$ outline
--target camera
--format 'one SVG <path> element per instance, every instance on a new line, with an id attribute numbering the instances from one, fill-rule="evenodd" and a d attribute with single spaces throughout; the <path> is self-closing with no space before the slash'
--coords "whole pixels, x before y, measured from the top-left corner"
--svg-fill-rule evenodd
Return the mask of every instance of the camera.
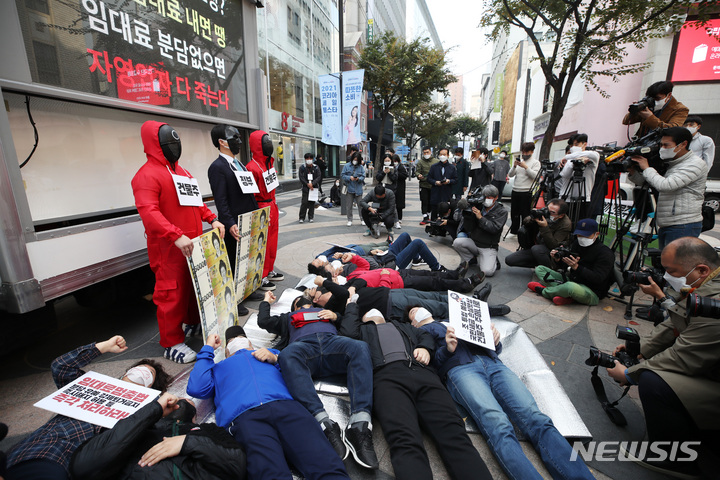
<path id="1" fill-rule="evenodd" d="M 572 256 L 573 254 L 569 248 L 565 246 L 561 245 L 555 249 L 556 253 L 552 256 L 555 260 L 555 261 L 559 262 L 564 258 L 566 258 Z"/>
<path id="2" fill-rule="evenodd" d="M 630 167 L 637 167 L 637 163 L 630 158 L 633 156 L 642 156 L 648 159 L 649 166 L 655 168 L 661 175 L 665 173 L 667 167 L 662 161 L 659 156 L 660 142 L 662 136 L 661 129 L 656 129 L 645 136 L 629 143 L 624 147 L 618 150 L 605 158 L 607 175 L 617 175 L 627 172 Z"/>
<path id="3" fill-rule="evenodd" d="M 697 294 L 691 293 L 687 299 L 687 314 L 692 317 L 699 316 L 712 317 L 710 318 L 720 319 L 720 300 L 715 298 L 698 296 Z"/>
<path id="4" fill-rule="evenodd" d="M 429 224 L 425 226 L 425 232 L 429 234 L 429 236 L 440 236 L 444 237 L 447 235 L 447 231 L 443 225 L 442 227 L 442 221 L 445 219 L 438 219 L 433 221 Z"/>
<path id="5" fill-rule="evenodd" d="M 530 215 L 531 219 L 539 219 L 543 218 L 547 219 L 551 216 L 549 210 L 546 206 L 545 208 L 531 210 Z"/>
<path id="6" fill-rule="evenodd" d="M 589 350 L 589 356 L 584 363 L 589 366 L 601 366 L 607 368 L 613 368 L 616 360 L 628 368 L 638 363 L 637 357 L 640 353 L 640 337 L 636 330 L 630 327 L 626 327 L 621 325 L 616 325 L 616 338 L 625 340 L 625 350 L 618 352 L 616 356 L 601 351 L 592 345 Z"/>
<path id="7" fill-rule="evenodd" d="M 648 269 L 639 271 L 623 271 L 623 277 L 624 283 L 628 284 L 645 285 L 650 285 L 650 278 L 657 284 L 662 287 L 664 284 L 663 273 L 653 268 Z"/>
<path id="8" fill-rule="evenodd" d="M 482 194 L 476 194 L 471 196 L 467 197 L 468 209 L 471 209 L 470 210 L 474 207 L 479 209 L 483 208 L 483 206 L 485 198 Z"/>
<path id="9" fill-rule="evenodd" d="M 655 106 L 655 98 L 647 96 L 635 103 L 634 103 L 629 106 L 628 110 L 631 115 L 635 115 L 646 108 L 648 108 L 652 111 Z"/>

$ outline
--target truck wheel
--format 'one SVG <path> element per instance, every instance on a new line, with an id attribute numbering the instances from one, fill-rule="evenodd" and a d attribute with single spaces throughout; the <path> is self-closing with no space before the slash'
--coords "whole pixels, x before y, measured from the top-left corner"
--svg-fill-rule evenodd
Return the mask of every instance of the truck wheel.
<path id="1" fill-rule="evenodd" d="M 716 195 L 712 194 L 714 195 L 706 195 L 704 204 L 711 207 L 716 214 L 720 211 L 720 196 Z"/>

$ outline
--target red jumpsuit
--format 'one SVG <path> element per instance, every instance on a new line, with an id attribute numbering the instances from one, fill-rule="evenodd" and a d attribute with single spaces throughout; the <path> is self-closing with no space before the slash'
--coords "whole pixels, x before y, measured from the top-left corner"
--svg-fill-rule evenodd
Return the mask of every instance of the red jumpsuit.
<path id="1" fill-rule="evenodd" d="M 253 175 L 260 191 L 254 195 L 260 209 L 270 206 L 270 213 L 265 258 L 263 271 L 262 275 L 264 279 L 273 270 L 277 254 L 278 235 L 279 225 L 279 211 L 275 199 L 275 189 L 268 193 L 262 173 L 274 167 L 274 161 L 273 157 L 267 157 L 263 154 L 262 145 L 262 137 L 268 133 L 260 130 L 256 130 L 250 134 L 249 144 L 252 154 L 252 160 L 245 166 Z"/>
<path id="2" fill-rule="evenodd" d="M 157 277 L 152 301 L 156 304 L 161 346 L 167 348 L 183 342 L 185 338 L 181 323 L 196 324 L 200 321 L 196 299 L 187 262 L 181 250 L 173 243 L 184 234 L 191 239 L 202 234 L 202 221 L 212 222 L 217 216 L 206 207 L 180 206 L 171 174 L 173 167 L 162 152 L 158 138 L 158 132 L 163 122 L 148 121 L 142 125 L 141 134 L 147 161 L 138 171 L 131 182 L 137 208 L 145 229 L 150 267 Z M 174 175 L 192 176 L 176 163 Z"/>

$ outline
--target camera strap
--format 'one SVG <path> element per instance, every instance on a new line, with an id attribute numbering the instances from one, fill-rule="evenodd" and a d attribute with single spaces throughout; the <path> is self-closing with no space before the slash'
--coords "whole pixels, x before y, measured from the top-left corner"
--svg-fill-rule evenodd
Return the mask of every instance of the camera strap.
<path id="1" fill-rule="evenodd" d="M 628 392 L 631 386 L 626 386 L 621 396 L 615 402 L 610 402 L 607 397 L 602 381 L 598 375 L 598 365 L 596 365 L 593 370 L 591 376 L 591 382 L 597 398 L 603 409 L 614 424 L 619 426 L 623 426 L 627 425 L 627 421 L 622 412 L 616 408 L 617 405 Z"/>

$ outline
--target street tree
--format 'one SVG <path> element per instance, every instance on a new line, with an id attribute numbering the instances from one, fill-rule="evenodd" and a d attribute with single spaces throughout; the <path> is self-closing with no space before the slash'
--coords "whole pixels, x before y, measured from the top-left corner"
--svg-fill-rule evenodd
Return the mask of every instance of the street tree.
<path id="1" fill-rule="evenodd" d="M 676 31 L 682 26 L 687 9 L 681 6 L 689 4 L 680 0 L 485 0 L 485 8 L 480 25 L 489 28 L 488 39 L 492 40 L 503 32 L 508 33 L 512 26 L 524 30 L 532 44 L 546 80 L 552 91 L 552 99 L 549 122 L 540 151 L 540 159 L 548 157 L 557 126 L 562 117 L 574 82 L 578 79 L 584 80 L 587 88 L 594 88 L 607 98 L 608 94 L 599 87 L 594 79 L 607 76 L 617 83 L 622 76 L 638 72 L 647 67 L 648 63 L 623 64 L 630 46 L 641 48 L 648 39 L 666 36 L 669 29 Z M 535 34 L 541 31 L 550 33 L 554 43 L 545 45 Z M 707 16 L 701 5 L 699 11 L 691 12 Z"/>
<path id="2" fill-rule="evenodd" d="M 457 80 L 448 69 L 445 51 L 431 47 L 428 38 L 418 38 L 408 42 L 388 30 L 371 41 L 363 49 L 358 64 L 358 68 L 365 69 L 364 88 L 372 94 L 372 100 L 379 113 L 380 121 L 379 137 L 375 157 L 376 167 L 381 165 L 381 140 L 388 116 L 401 105 L 411 110 L 420 104 L 430 100 L 432 92 L 438 91 L 446 94 L 446 86 Z"/>
<path id="3" fill-rule="evenodd" d="M 397 111 L 395 115 L 395 127 L 399 134 L 403 136 L 406 140 L 406 144 L 411 151 L 422 138 L 429 143 L 439 140 L 443 133 L 448 134 L 450 130 L 450 121 L 451 114 L 447 103 L 424 102 L 413 108 L 408 108 L 401 106 Z"/>
<path id="4" fill-rule="evenodd" d="M 482 136 L 485 131 L 486 127 L 484 122 L 469 115 L 460 115 L 451 120 L 450 133 L 460 140 L 465 141 L 469 138 L 477 138 Z"/>

